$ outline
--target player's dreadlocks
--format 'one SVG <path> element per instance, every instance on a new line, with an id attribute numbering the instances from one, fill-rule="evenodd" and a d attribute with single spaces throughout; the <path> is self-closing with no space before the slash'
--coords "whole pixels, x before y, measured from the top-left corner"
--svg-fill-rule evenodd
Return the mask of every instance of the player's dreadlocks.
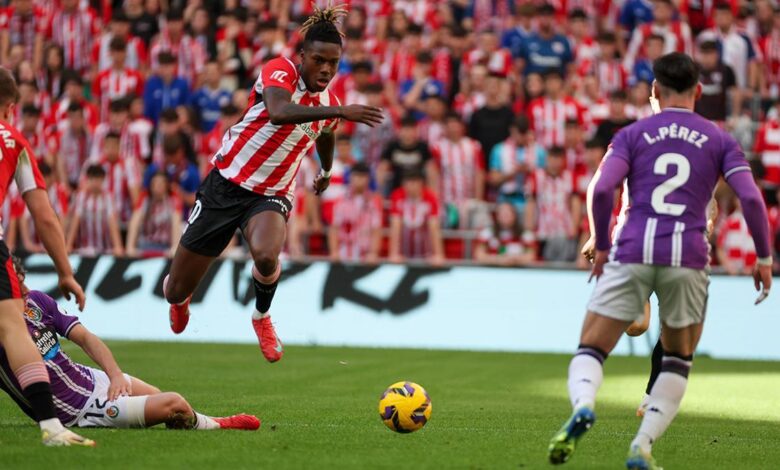
<path id="1" fill-rule="evenodd" d="M 301 28 L 301 34 L 305 35 L 304 46 L 315 41 L 334 43 L 342 45 L 342 38 L 344 35 L 339 29 L 337 24 L 348 12 L 344 4 L 333 5 L 330 0 L 327 7 L 322 9 L 313 4 L 314 12 L 303 24 Z"/>

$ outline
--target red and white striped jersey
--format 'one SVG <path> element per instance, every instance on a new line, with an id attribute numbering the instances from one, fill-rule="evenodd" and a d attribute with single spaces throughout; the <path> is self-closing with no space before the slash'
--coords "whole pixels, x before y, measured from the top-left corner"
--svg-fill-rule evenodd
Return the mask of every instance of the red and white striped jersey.
<path id="1" fill-rule="evenodd" d="M 552 176 L 544 169 L 540 168 L 529 174 L 526 184 L 527 186 L 526 193 L 535 198 L 537 205 L 537 238 L 543 240 L 551 238 L 566 238 L 573 227 L 573 222 L 571 210 L 571 199 L 574 194 L 574 179 L 572 174 L 569 170 L 565 170 L 557 177 Z"/>
<path id="2" fill-rule="evenodd" d="M 100 105 L 100 111 L 101 121 L 107 121 L 109 104 L 112 100 L 124 97 L 131 93 L 137 96 L 143 96 L 144 88 L 144 80 L 141 74 L 137 70 L 129 68 L 125 68 L 122 70 L 116 70 L 112 68 L 108 68 L 98 73 L 92 84 L 92 91 L 93 95 L 98 101 Z"/>
<path id="3" fill-rule="evenodd" d="M 513 65 L 513 59 L 509 50 L 503 48 L 488 52 L 478 48 L 476 48 L 465 54 L 463 62 L 464 70 L 468 72 L 474 65 L 481 64 L 485 66 L 491 72 L 505 77 L 511 72 Z"/>
<path id="4" fill-rule="evenodd" d="M 8 31 L 9 37 L 9 43 L 12 45 L 22 44 L 24 48 L 24 59 L 29 61 L 33 60 L 36 36 L 45 34 L 47 25 L 46 16 L 45 12 L 38 6 L 33 6 L 31 14 L 22 16 L 18 13 L 12 5 L 4 9 L 0 8 L 0 31 Z"/>
<path id="5" fill-rule="evenodd" d="M 480 171 L 484 170 L 484 157 L 480 144 L 472 138 L 462 137 L 458 142 L 447 139 L 442 139 L 431 149 L 433 158 L 439 166 L 440 180 L 440 187 L 441 203 L 459 205 L 465 201 L 476 197 L 477 192 L 475 175 Z"/>
<path id="6" fill-rule="evenodd" d="M 148 136 L 143 136 L 138 132 L 136 127 L 127 124 L 120 130 L 120 154 L 124 160 L 131 158 L 138 160 L 142 159 L 141 151 L 145 141 Z M 93 162 L 99 162 L 102 155 L 103 140 L 111 130 L 109 123 L 105 122 L 98 125 L 94 131 L 89 160 Z M 146 144 L 148 147 L 148 140 Z"/>
<path id="7" fill-rule="evenodd" d="M 147 58 L 147 52 L 143 41 L 139 38 L 130 36 L 126 40 L 127 44 L 126 48 L 127 56 L 126 54 L 125 68 L 139 70 L 144 63 L 145 65 Z M 93 46 L 92 57 L 93 63 L 98 64 L 98 71 L 102 71 L 111 67 L 112 63 L 110 52 L 110 43 L 114 35 L 110 32 L 105 32 Z"/>
<path id="8" fill-rule="evenodd" d="M 780 185 L 780 122 L 776 119 L 770 119 L 763 123 L 759 129 L 756 136 L 753 150 L 759 157 L 765 169 L 763 180 L 774 185 Z"/>
<path id="9" fill-rule="evenodd" d="M 141 172 L 136 159 L 132 158 L 126 158 L 111 162 L 104 158 L 99 164 L 106 170 L 106 176 L 104 184 L 104 190 L 110 194 L 112 199 L 112 203 L 117 215 L 120 224 L 126 224 L 130 219 L 134 208 L 130 196 L 129 188 L 138 188 L 140 191 L 141 183 Z"/>
<path id="10" fill-rule="evenodd" d="M 625 56 L 624 65 L 627 70 L 632 70 L 635 62 L 637 58 L 644 57 L 644 46 L 651 35 L 659 35 L 664 37 L 664 54 L 675 52 L 680 52 L 691 55 L 693 51 L 693 43 L 691 29 L 687 24 L 679 21 L 675 21 L 666 26 L 662 26 L 652 23 L 647 23 L 637 27 L 633 32 Z"/>
<path id="11" fill-rule="evenodd" d="M 602 96 L 606 96 L 615 91 L 624 90 L 628 88 L 628 74 L 621 61 L 618 59 L 604 60 L 598 59 L 593 62 L 590 70 L 585 75 L 594 75 L 597 79 Z"/>
<path id="12" fill-rule="evenodd" d="M 445 126 L 443 122 L 433 120 L 428 117 L 426 117 L 417 123 L 417 128 L 419 132 L 420 139 L 424 141 L 429 147 L 433 148 L 437 143 L 443 139 Z"/>
<path id="13" fill-rule="evenodd" d="M 38 169 L 35 156 L 28 143 L 21 134 L 8 123 L 0 119 L 0 204 L 2 204 L 8 194 L 11 183 L 15 181 L 20 195 L 35 189 L 45 189 L 45 183 Z"/>
<path id="14" fill-rule="evenodd" d="M 741 211 L 735 211 L 724 219 L 718 233 L 717 245 L 721 250 L 726 259 L 721 261 L 721 263 L 728 263 L 740 272 L 752 267 L 756 264 L 757 257 L 753 240 Z"/>
<path id="15" fill-rule="evenodd" d="M 408 196 L 403 188 L 397 188 L 391 195 L 391 215 L 400 218 L 402 223 L 401 254 L 408 258 L 423 258 L 432 254 L 432 247 L 428 222 L 439 217 L 439 201 L 431 190 L 425 189 L 421 198 L 412 199 Z"/>
<path id="16" fill-rule="evenodd" d="M 590 125 L 586 109 L 579 104 L 574 98 L 567 96 L 556 101 L 546 97 L 535 98 L 528 106 L 528 115 L 531 127 L 535 131 L 538 141 L 547 148 L 565 145 L 565 125 L 567 120 L 575 119 L 579 122 L 581 127 L 587 129 Z"/>
<path id="17" fill-rule="evenodd" d="M 334 129 L 338 123 L 337 118 L 300 124 L 273 125 L 270 121 L 269 115 L 262 97 L 265 87 L 277 87 L 285 89 L 292 94 L 291 101 L 302 106 L 340 106 L 337 96 L 328 90 L 320 93 L 312 93 L 308 91 L 297 69 L 288 58 L 276 58 L 265 65 L 251 92 L 248 106 L 241 121 L 230 128 L 223 138 L 222 147 L 211 160 L 223 177 L 244 188 L 261 195 L 283 197 L 292 200 L 295 187 L 295 178 L 301 159 L 314 144 L 324 126 Z"/>
<path id="18" fill-rule="evenodd" d="M 152 42 L 150 49 L 151 68 L 156 70 L 159 66 L 158 57 L 161 52 L 167 51 L 177 57 L 178 63 L 176 74 L 188 80 L 191 85 L 195 83 L 198 75 L 202 72 L 206 61 L 206 53 L 200 43 L 190 35 L 185 34 L 177 41 L 173 41 L 169 36 L 166 28 Z"/>
<path id="19" fill-rule="evenodd" d="M 333 225 L 337 230 L 339 257 L 346 261 L 364 261 L 371 248 L 372 236 L 375 230 L 381 229 L 383 211 L 381 198 L 376 194 L 369 192 L 358 195 L 350 193 L 344 195 L 335 202 L 333 210 Z"/>
<path id="20" fill-rule="evenodd" d="M 71 131 L 67 128 L 63 131 L 55 133 L 53 150 L 59 160 L 60 158 L 64 165 L 67 182 L 73 184 L 77 183 L 80 177 L 82 169 L 88 157 L 92 138 L 91 134 L 87 132 L 77 133 Z"/>
<path id="21" fill-rule="evenodd" d="M 91 63 L 93 39 L 100 33 L 99 22 L 90 10 L 80 10 L 73 12 L 58 10 L 52 16 L 49 27 L 48 35 L 53 42 L 61 46 L 64 51 L 64 67 L 82 72 L 87 70 Z"/>
<path id="22" fill-rule="evenodd" d="M 771 33 L 762 38 L 758 44 L 764 58 L 763 64 L 765 74 L 771 97 L 776 98 L 780 97 L 780 30 L 774 29 Z"/>
<path id="23" fill-rule="evenodd" d="M 171 221 L 177 218 L 181 219 L 183 207 L 181 199 L 175 195 L 170 195 L 161 200 L 153 200 L 146 191 L 141 196 L 135 210 L 142 211 L 144 215 L 142 225 L 139 234 L 139 247 L 147 246 L 170 247 L 172 243 L 172 230 Z"/>
<path id="24" fill-rule="evenodd" d="M 58 131 L 63 131 L 68 127 L 67 110 L 72 101 L 65 94 L 63 97 L 52 106 L 50 115 L 47 120 L 50 128 L 53 127 Z M 82 100 L 81 103 L 83 115 L 88 128 L 90 132 L 96 128 L 99 122 L 99 110 L 94 104 L 86 100 Z"/>
<path id="25" fill-rule="evenodd" d="M 0 208 L 0 235 L 7 233 L 9 229 L 11 221 L 16 220 L 23 216 L 26 208 L 24 201 L 19 194 L 16 184 L 12 182 L 8 190 L 8 192 Z"/>
<path id="26" fill-rule="evenodd" d="M 110 253 L 112 248 L 109 225 L 110 218 L 117 216 L 109 193 L 105 192 L 95 194 L 85 191 L 81 191 L 77 194 L 74 209 L 75 213 L 79 218 L 79 227 L 77 240 L 75 248 L 83 255 L 94 255 L 106 253 Z"/>

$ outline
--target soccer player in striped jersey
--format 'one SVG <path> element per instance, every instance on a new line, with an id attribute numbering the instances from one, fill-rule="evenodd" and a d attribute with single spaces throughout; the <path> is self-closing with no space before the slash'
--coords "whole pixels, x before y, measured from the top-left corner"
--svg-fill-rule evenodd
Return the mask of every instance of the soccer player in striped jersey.
<path id="1" fill-rule="evenodd" d="M 252 90 L 247 108 L 241 121 L 230 128 L 223 138 L 222 147 L 211 159 L 215 167 L 202 183 L 168 275 L 164 280 L 163 289 L 170 306 L 170 325 L 175 334 L 182 333 L 188 322 L 191 295 L 214 259 L 221 254 L 237 229 L 241 229 L 248 243 L 254 263 L 253 273 L 256 302 L 252 322 L 264 357 L 271 363 L 282 358 L 283 349 L 272 325 L 269 310 L 282 270 L 278 258 L 286 238 L 286 222 L 291 210 L 296 178 L 301 159 L 315 144 L 323 167 L 313 183 L 316 194 L 328 188 L 335 143 L 334 130 L 341 119 L 373 126 L 382 122 L 383 113 L 380 108 L 358 105 L 341 106 L 334 94 L 326 88 L 337 71 L 342 51 L 342 36 L 336 24 L 347 12 L 340 6 L 316 10 L 302 27 L 304 38 L 298 67 L 285 57 L 270 60 L 263 68 Z"/>
<path id="2" fill-rule="evenodd" d="M 570 364 L 568 384 L 573 413 L 549 444 L 549 460 L 555 464 L 565 463 L 572 455 L 578 442 L 595 422 L 594 406 L 603 375 L 603 363 L 629 325 L 641 316 L 644 305 L 652 292 L 658 297 L 663 354 L 660 372 L 652 388 L 641 425 L 630 446 L 626 466 L 630 469 L 659 469 L 651 454 L 652 444 L 664 433 L 677 413 L 686 388 L 693 357 L 702 329 L 707 303 L 709 248 L 705 235 L 707 223 L 707 208 L 717 181 L 722 176 L 739 198 L 759 256 L 754 275 L 755 288 L 761 291 L 757 304 L 770 295 L 772 262 L 766 208 L 744 154 L 732 136 L 693 112 L 696 99 L 702 94 L 698 67 L 688 55 L 672 52 L 654 62 L 654 96 L 658 97 L 661 112 L 620 130 L 613 140 L 590 189 L 596 248 L 592 273 L 597 283 L 589 303 L 578 350 Z M 614 244 L 610 243 L 609 228 L 616 187 L 627 178 L 630 207 Z"/>
<path id="3" fill-rule="evenodd" d="M 31 416 L 40 424 L 44 446 L 94 446 L 95 442 L 77 435 L 66 429 L 56 415 L 49 376 L 37 348 L 27 333 L 22 316 L 23 309 L 22 294 L 9 251 L 4 240 L 0 237 L 0 295 L 0 345 L 5 350 L 6 368 L 0 380 L 5 383 L 12 380 L 15 384 L 14 399 L 28 407 Z M 9 187 L 14 181 L 29 210 L 44 247 L 51 257 L 59 279 L 59 287 L 67 300 L 74 296 L 81 310 L 85 305 L 85 297 L 82 289 L 75 279 L 69 262 L 61 225 L 49 202 L 43 178 L 38 169 L 35 157 L 24 137 L 8 122 L 13 114 L 15 105 L 19 98 L 19 90 L 10 71 L 0 66 L 0 205 L 8 195 Z"/>

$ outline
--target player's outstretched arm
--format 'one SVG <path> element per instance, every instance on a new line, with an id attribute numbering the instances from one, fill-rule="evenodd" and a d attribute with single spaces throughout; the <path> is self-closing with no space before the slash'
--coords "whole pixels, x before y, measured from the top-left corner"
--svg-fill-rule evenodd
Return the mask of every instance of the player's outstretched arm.
<path id="1" fill-rule="evenodd" d="M 104 342 L 81 324 L 78 324 L 71 329 L 67 338 L 77 344 L 108 376 L 110 380 L 110 384 L 107 398 L 112 401 L 117 399 L 121 395 L 132 395 L 131 382 L 125 378 L 123 373 L 110 350 Z"/>
<path id="2" fill-rule="evenodd" d="M 267 87 L 263 92 L 263 97 L 272 125 L 297 124 L 329 119 L 344 119 L 355 122 L 359 122 L 373 127 L 381 123 L 384 117 L 381 108 L 359 105 L 337 106 L 306 106 L 292 103 L 292 94 L 286 89 L 279 87 Z"/>
<path id="3" fill-rule="evenodd" d="M 61 225 L 49 202 L 48 196 L 45 190 L 39 188 L 27 191 L 23 194 L 23 198 L 30 212 L 41 241 L 52 260 L 59 278 L 59 287 L 66 299 L 70 300 L 71 293 L 75 298 L 80 310 L 83 310 L 86 300 L 82 288 L 74 278 L 72 268 L 69 261 L 64 237 Z"/>

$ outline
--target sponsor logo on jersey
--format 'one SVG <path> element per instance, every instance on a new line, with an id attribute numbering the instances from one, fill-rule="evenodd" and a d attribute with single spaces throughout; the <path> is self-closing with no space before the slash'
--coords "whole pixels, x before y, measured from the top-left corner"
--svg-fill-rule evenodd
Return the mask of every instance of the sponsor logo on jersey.
<path id="1" fill-rule="evenodd" d="M 46 360 L 52 359 L 60 350 L 58 339 L 56 333 L 52 328 L 47 327 L 40 329 L 36 329 L 32 331 L 32 335 L 34 342 L 42 357 Z"/>
<path id="2" fill-rule="evenodd" d="M 119 413 L 118 407 L 114 405 L 113 405 L 106 409 L 106 415 L 110 418 L 114 419 L 118 417 Z"/>
<path id="3" fill-rule="evenodd" d="M 308 123 L 302 123 L 304 124 L 299 124 L 299 126 L 308 137 L 313 140 L 316 140 L 319 135 L 316 131 L 314 131 Z"/>
<path id="4" fill-rule="evenodd" d="M 273 72 L 270 76 L 270 79 L 278 81 L 283 83 L 288 74 L 288 72 L 287 72 L 279 70 Z"/>

